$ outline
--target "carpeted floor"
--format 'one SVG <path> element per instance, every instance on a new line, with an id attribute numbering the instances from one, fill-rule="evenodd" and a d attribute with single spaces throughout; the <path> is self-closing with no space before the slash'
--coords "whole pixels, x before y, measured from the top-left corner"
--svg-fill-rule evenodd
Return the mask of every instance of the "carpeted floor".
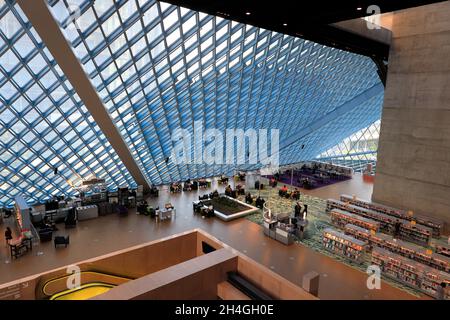
<path id="1" fill-rule="evenodd" d="M 366 252 L 363 264 L 357 264 L 343 257 L 328 251 L 323 248 L 322 243 L 322 230 L 329 227 L 336 229 L 331 223 L 329 215 L 325 213 L 326 205 L 326 200 L 303 194 L 301 194 L 301 201 L 308 205 L 308 219 L 309 223 L 303 240 L 296 239 L 296 243 L 306 246 L 316 251 L 331 257 L 345 264 L 362 271 L 366 272 L 367 268 L 370 264 L 371 254 Z M 294 200 L 287 199 L 278 195 L 278 188 L 268 188 L 259 191 L 255 189 L 247 190 L 256 196 L 260 191 L 260 196 L 264 198 L 272 212 L 277 213 L 283 213 L 292 214 L 295 203 Z M 416 296 L 420 296 L 418 291 L 401 283 L 383 276 L 384 280 L 393 286 L 396 287 Z M 264 220 L 261 212 L 246 216 L 250 221 L 262 225 Z"/>

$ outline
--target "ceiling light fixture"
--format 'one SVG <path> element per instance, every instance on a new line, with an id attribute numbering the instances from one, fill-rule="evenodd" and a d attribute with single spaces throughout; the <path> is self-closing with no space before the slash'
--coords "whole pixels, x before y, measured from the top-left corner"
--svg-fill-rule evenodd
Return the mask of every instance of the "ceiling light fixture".
<path id="1" fill-rule="evenodd" d="M 357 10 L 360 11 L 362 10 L 362 7 L 357 7 Z"/>
<path id="2" fill-rule="evenodd" d="M 283 26 L 287 26 L 287 23 L 283 23 Z"/>
<path id="3" fill-rule="evenodd" d="M 251 15 L 251 12 L 246 12 L 247 17 L 249 15 Z"/>

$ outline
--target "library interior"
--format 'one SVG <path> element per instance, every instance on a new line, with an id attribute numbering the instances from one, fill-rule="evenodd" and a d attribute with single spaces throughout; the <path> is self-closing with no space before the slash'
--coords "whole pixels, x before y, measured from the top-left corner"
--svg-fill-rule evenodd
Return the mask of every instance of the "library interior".
<path id="1" fill-rule="evenodd" d="M 0 0 L 0 300 L 450 300 L 450 18 L 450 1 L 336 1 L 326 7 L 322 1 L 308 3 L 280 0 L 267 7 L 258 1 L 128 0 Z"/>

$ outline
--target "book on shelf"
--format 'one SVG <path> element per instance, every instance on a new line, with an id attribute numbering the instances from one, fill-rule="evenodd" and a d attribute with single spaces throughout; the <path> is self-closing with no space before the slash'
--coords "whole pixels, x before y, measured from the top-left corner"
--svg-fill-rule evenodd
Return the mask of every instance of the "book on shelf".
<path id="1" fill-rule="evenodd" d="M 337 231 L 330 228 L 328 228 L 323 231 L 323 244 L 325 248 L 336 253 L 347 257 L 355 261 L 359 261 L 363 254 L 366 246 L 366 242 L 357 239 Z"/>
<path id="2" fill-rule="evenodd" d="M 350 224 L 347 224 L 344 228 L 345 233 L 361 240 L 366 241 L 373 247 L 379 247 L 419 262 L 427 265 L 433 268 L 447 272 L 450 272 L 450 258 L 441 255 L 436 253 L 430 252 L 430 249 L 398 239 L 396 239 L 391 236 L 379 233 L 372 233 L 368 230 L 361 227 Z"/>
<path id="3" fill-rule="evenodd" d="M 402 282 L 412 286 L 428 294 L 435 295 L 436 293 L 436 288 L 443 282 L 450 283 L 450 274 L 443 271 L 440 271 L 418 262 L 381 248 L 374 248 L 372 252 L 372 264 L 379 265 L 383 272 L 384 273 Z"/>
<path id="4" fill-rule="evenodd" d="M 438 219 L 422 215 L 414 215 L 412 211 L 408 210 L 402 210 L 379 204 L 364 200 L 353 196 L 343 194 L 339 197 L 341 201 L 383 213 L 405 220 L 410 221 L 414 221 L 424 226 L 431 228 L 433 233 L 433 237 L 439 238 L 441 234 L 443 228 L 444 222 Z"/>
<path id="5" fill-rule="evenodd" d="M 331 213 L 332 210 L 337 209 L 343 210 L 370 219 L 374 220 L 380 223 L 380 231 L 382 231 L 391 234 L 394 232 L 396 224 L 400 222 L 400 234 L 402 238 L 407 239 L 416 243 L 428 245 L 430 243 L 432 235 L 432 231 L 430 228 L 420 225 L 413 225 L 408 221 L 397 218 L 378 212 L 346 203 L 339 200 L 331 199 L 327 199 L 327 212 Z"/>

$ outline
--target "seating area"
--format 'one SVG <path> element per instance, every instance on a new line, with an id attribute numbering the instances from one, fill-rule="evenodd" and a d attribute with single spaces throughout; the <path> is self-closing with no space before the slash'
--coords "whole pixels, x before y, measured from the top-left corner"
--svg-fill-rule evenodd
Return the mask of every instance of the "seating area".
<path id="1" fill-rule="evenodd" d="M 210 218 L 215 216 L 214 211 L 214 206 L 209 204 L 209 205 L 206 204 L 200 200 L 198 201 L 193 202 L 193 210 L 194 214 L 200 214 L 201 216 L 206 218 Z"/>
<path id="2" fill-rule="evenodd" d="M 183 185 L 183 191 L 194 191 L 198 190 L 198 182 L 194 180 L 195 181 L 191 181 L 190 179 L 186 181 L 185 181 Z"/>
<path id="3" fill-rule="evenodd" d="M 240 184 L 237 184 L 235 189 L 233 190 L 229 184 L 225 189 L 225 195 L 226 195 L 235 199 L 240 195 L 245 195 L 245 191 L 244 187 Z"/>
<path id="4" fill-rule="evenodd" d="M 353 174 L 353 169 L 345 167 L 317 161 L 311 161 L 313 162 L 303 163 L 279 169 L 279 173 L 272 175 L 264 176 L 269 179 L 271 185 L 275 187 L 277 182 L 285 183 L 308 190 L 314 189 L 351 179 Z"/>
<path id="5" fill-rule="evenodd" d="M 181 193 L 183 189 L 181 183 L 177 182 L 175 182 L 170 185 L 170 192 L 173 193 Z"/>
<path id="6" fill-rule="evenodd" d="M 294 190 L 289 190 L 285 184 L 279 191 L 278 193 L 280 197 L 284 197 L 288 199 L 297 200 L 299 200 L 301 195 L 299 190 L 296 188 L 292 189 Z"/>

